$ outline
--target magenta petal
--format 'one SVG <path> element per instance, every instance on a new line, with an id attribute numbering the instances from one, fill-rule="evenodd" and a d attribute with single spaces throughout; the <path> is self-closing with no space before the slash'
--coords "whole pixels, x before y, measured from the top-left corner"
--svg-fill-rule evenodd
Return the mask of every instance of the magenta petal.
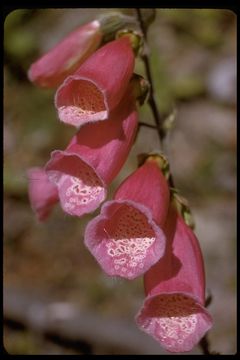
<path id="1" fill-rule="evenodd" d="M 167 242 L 165 256 L 156 264 L 152 267 L 150 271 L 145 274 L 144 279 L 145 292 L 152 295 L 168 291 L 178 291 L 193 294 L 203 306 L 205 299 L 205 280 L 204 265 L 201 251 L 198 240 L 191 228 L 188 227 L 180 215 L 176 211 L 171 205 L 168 215 L 167 221 L 164 228 L 167 238 Z"/>
<path id="2" fill-rule="evenodd" d="M 163 256 L 165 249 L 165 235 L 162 230 L 157 224 L 162 224 L 168 211 L 169 203 L 169 190 L 167 182 L 160 169 L 155 161 L 151 161 L 145 163 L 128 177 L 122 183 L 117 190 L 113 201 L 105 203 L 102 208 L 101 214 L 90 222 L 86 228 L 85 237 L 85 244 L 107 274 L 114 276 L 119 276 L 129 279 L 133 279 L 144 273 L 149 269 Z"/>
<path id="3" fill-rule="evenodd" d="M 63 208 L 68 214 L 80 216 L 95 210 L 106 197 L 106 186 L 112 182 L 119 172 L 127 158 L 134 140 L 137 128 L 137 113 L 134 100 L 130 92 L 128 92 L 106 122 L 101 122 L 87 124 L 78 131 L 77 134 L 73 137 L 65 151 L 56 151 L 52 153 L 52 157 L 46 168 L 47 173 L 56 184 L 59 190 L 60 201 Z M 89 194 L 83 198 L 83 192 Z M 91 179 L 90 186 L 88 177 L 90 176 Z"/>
<path id="4" fill-rule="evenodd" d="M 53 151 L 50 159 L 46 166 L 46 170 L 49 178 L 58 188 L 60 202 L 64 211 L 71 215 L 79 216 L 94 211 L 105 198 L 106 196 L 106 188 L 103 180 L 99 177 L 90 164 L 81 158 L 78 154 L 65 151 Z"/>
<path id="5" fill-rule="evenodd" d="M 55 105 L 57 109 L 60 120 L 64 122 L 77 127 L 85 123 L 100 120 L 108 119 L 110 111 L 114 109 L 120 102 L 127 88 L 134 69 L 134 56 L 129 39 L 124 37 L 108 43 L 99 49 L 90 57 L 84 63 L 75 73 L 67 78 L 57 91 L 55 97 Z"/>
<path id="6" fill-rule="evenodd" d="M 61 205 L 64 211 L 70 214 L 79 216 L 94 211 L 106 197 L 106 186 L 116 177 L 127 158 L 135 136 L 137 128 L 137 113 L 131 92 L 128 92 L 121 102 L 112 113 L 108 121 L 94 124 L 88 124 L 81 128 L 73 138 L 65 151 L 56 151 L 52 153 L 52 157 L 46 166 L 46 170 L 51 179 L 55 182 L 59 190 L 59 194 Z M 89 181 L 88 177 L 92 178 Z"/>
<path id="7" fill-rule="evenodd" d="M 153 220 L 150 211 L 144 206 L 135 202 L 125 200 L 123 201 L 108 201 L 102 207 L 101 214 L 88 223 L 85 233 L 85 244 L 107 274 L 111 276 L 118 276 L 129 279 L 133 279 L 139 276 L 145 272 L 162 257 L 165 249 L 165 236 L 161 229 L 156 224 Z"/>
<path id="8" fill-rule="evenodd" d="M 164 228 L 167 237 L 166 250 L 164 256 L 144 274 L 144 280 L 145 291 L 147 296 L 143 305 L 136 317 L 136 321 L 140 329 L 152 336 L 166 349 L 171 352 L 179 352 L 190 351 L 201 339 L 212 326 L 212 319 L 208 311 L 204 308 L 205 298 L 205 287 L 204 266 L 200 247 L 197 239 L 192 230 L 188 227 L 172 205 L 170 206 L 166 224 Z"/>
<path id="9" fill-rule="evenodd" d="M 158 295 L 148 296 L 145 300 L 144 305 L 136 317 L 136 322 L 142 330 L 160 342 L 162 347 L 171 352 L 184 352 L 191 351 L 192 349 L 212 326 L 212 318 L 208 312 L 194 297 L 189 295 L 189 294 L 177 292 L 178 293 L 171 292 L 173 293 L 162 293 Z"/>
<path id="10" fill-rule="evenodd" d="M 115 200 L 132 200 L 145 206 L 151 211 L 153 218 L 158 225 L 163 226 L 166 220 L 169 204 L 170 194 L 169 187 L 168 183 L 159 166 L 156 162 L 151 160 L 152 161 L 146 161 L 144 164 L 131 174 L 121 183 L 114 196 Z"/>
<path id="11" fill-rule="evenodd" d="M 43 87 L 50 88 L 59 86 L 67 76 L 73 73 L 99 46 L 102 39 L 102 34 L 100 28 L 100 23 L 95 20 L 79 27 L 68 35 L 54 47 L 35 62 L 31 66 L 28 72 L 29 79 L 37 85 Z"/>
<path id="12" fill-rule="evenodd" d="M 35 167 L 28 170 L 27 174 L 29 183 L 28 190 L 31 206 L 37 217 L 39 221 L 43 221 L 47 219 L 53 207 L 58 201 L 58 192 L 56 186 L 50 182 L 46 173 L 41 167 Z"/>
<path id="13" fill-rule="evenodd" d="M 72 139 L 66 150 L 72 152 L 79 154 L 81 158 L 85 160 L 93 167 L 95 171 L 103 180 L 106 184 L 110 184 L 117 175 L 125 162 L 132 146 L 136 133 L 138 121 L 134 101 L 130 93 L 127 93 L 115 110 L 111 114 L 110 118 L 105 122 L 100 122 L 87 124 L 79 130 L 77 134 Z"/>

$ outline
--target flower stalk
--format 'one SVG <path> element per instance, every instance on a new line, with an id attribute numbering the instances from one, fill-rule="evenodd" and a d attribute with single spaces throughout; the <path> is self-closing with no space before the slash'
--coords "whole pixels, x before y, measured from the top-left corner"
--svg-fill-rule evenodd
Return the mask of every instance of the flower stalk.
<path id="1" fill-rule="evenodd" d="M 150 85 L 149 96 L 148 103 L 152 111 L 155 123 L 156 123 L 157 129 L 158 134 L 160 142 L 160 146 L 165 136 L 165 132 L 163 128 L 163 119 L 158 110 L 154 95 L 154 89 L 153 85 L 152 76 L 149 59 L 147 55 L 148 54 L 143 53 L 142 55 L 142 59 L 144 63 L 146 72 L 147 79 Z M 136 10 L 138 21 L 144 37 L 145 41 L 147 41 L 147 37 L 146 28 L 144 25 L 144 23 L 142 15 L 141 10 L 137 8 Z"/>
<path id="2" fill-rule="evenodd" d="M 160 114 L 155 100 L 154 93 L 154 89 L 153 85 L 152 76 L 149 59 L 146 53 L 142 54 L 142 59 L 144 63 L 147 79 L 149 83 L 150 87 L 149 94 L 148 103 L 151 109 L 156 126 L 157 131 L 160 143 L 161 147 L 167 133 L 167 129 L 164 125 L 164 120 Z M 138 18 L 139 25 L 144 37 L 144 40 L 147 41 L 147 33 L 142 14 L 143 14 L 140 8 L 135 8 L 137 20 Z M 199 343 L 199 347 L 200 346 L 204 355 L 214 355 L 214 352 L 210 352 L 209 347 L 209 342 L 206 333 Z M 185 214 L 184 219 L 193 229 L 194 225 L 193 220 L 189 208 L 183 213 Z M 168 181 L 171 189 L 175 189 L 173 178 L 171 172 Z"/>

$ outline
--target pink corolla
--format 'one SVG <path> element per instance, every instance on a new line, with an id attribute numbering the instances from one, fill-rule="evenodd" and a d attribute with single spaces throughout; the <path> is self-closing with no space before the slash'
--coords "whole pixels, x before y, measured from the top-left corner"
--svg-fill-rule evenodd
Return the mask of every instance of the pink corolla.
<path id="1" fill-rule="evenodd" d="M 64 151 L 57 150 L 52 152 L 51 158 L 45 167 L 50 180 L 57 186 L 61 205 L 64 211 L 71 215 L 79 216 L 94 211 L 106 197 L 107 187 L 117 175 L 126 160 L 134 140 L 137 128 L 137 112 L 135 106 L 135 101 L 129 92 L 120 104 L 112 113 L 107 121 L 87 124 L 81 128 Z"/>
<path id="2" fill-rule="evenodd" d="M 95 20 L 79 27 L 68 35 L 54 47 L 39 59 L 32 64 L 28 72 L 28 76 L 30 80 L 40 87 L 52 88 L 59 86 L 67 76 L 73 73 L 100 45 L 102 38 L 102 34 L 99 21 Z"/>
<path id="3" fill-rule="evenodd" d="M 197 239 L 191 228 L 186 225 L 182 217 L 176 213 L 176 209 L 171 206 L 165 228 L 167 239 L 166 251 L 164 257 L 156 264 L 144 274 L 144 282 L 146 298 L 142 307 L 136 317 L 136 321 L 139 327 L 158 341 L 162 347 L 171 352 L 183 352 L 190 351 L 200 340 L 212 326 L 212 318 L 204 306 L 205 302 L 205 279 L 203 259 L 200 247 Z"/>
<path id="4" fill-rule="evenodd" d="M 108 119 L 110 113 L 120 102 L 126 90 L 134 68 L 134 55 L 129 37 L 123 37 L 110 42 L 99 49 L 93 54 L 78 68 L 74 74 L 69 76 L 58 89 L 55 96 L 55 105 L 57 109 L 60 120 L 66 123 L 77 127 L 85 123 L 100 120 L 104 120 Z"/>
<path id="5" fill-rule="evenodd" d="M 28 180 L 29 184 L 28 185 L 28 190 L 31 206 L 39 221 L 43 221 L 46 220 L 55 204 L 58 202 L 58 193 L 57 188 L 54 184 L 50 182 L 46 173 L 44 169 L 39 167 L 30 168 L 27 172 Z"/>
<path id="6" fill-rule="evenodd" d="M 145 272 L 163 256 L 165 249 L 165 236 L 159 225 L 164 224 L 168 210 L 169 200 L 169 188 L 166 179 L 155 161 L 147 161 L 128 177 L 120 186 L 116 192 L 114 200 L 106 202 L 101 209 L 101 214 L 89 222 L 86 228 L 85 235 L 85 243 L 87 247 L 96 259 L 104 271 L 111 276 L 118 276 L 129 279 L 133 279 Z"/>

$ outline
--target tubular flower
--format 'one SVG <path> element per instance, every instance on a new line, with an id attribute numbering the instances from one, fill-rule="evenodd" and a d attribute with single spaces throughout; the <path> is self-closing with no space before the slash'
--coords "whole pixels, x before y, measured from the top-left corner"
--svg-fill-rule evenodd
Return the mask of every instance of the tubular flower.
<path id="1" fill-rule="evenodd" d="M 106 202 L 102 207 L 101 214 L 88 223 L 85 233 L 85 244 L 96 259 L 104 271 L 109 275 L 114 276 L 118 276 L 129 279 L 133 279 L 145 272 L 163 256 L 165 248 L 165 236 L 163 232 L 156 222 L 157 218 L 159 224 L 163 224 L 167 215 L 169 200 L 169 190 L 167 182 L 164 176 L 155 161 L 147 161 L 124 181 L 117 190 L 113 201 Z"/>
<path id="2" fill-rule="evenodd" d="M 46 164 L 46 170 L 51 181 L 55 183 L 58 189 L 60 201 L 63 210 L 71 215 L 79 216 L 94 211 L 106 197 L 107 187 L 117 175 L 126 160 L 134 140 L 137 128 L 137 112 L 135 108 L 135 101 L 128 92 L 128 98 L 124 98 L 117 108 L 112 112 L 110 118 L 105 122 L 100 122 L 93 124 L 88 124 L 79 130 L 70 143 L 65 151 L 56 150 L 52 152 L 50 161 Z"/>
<path id="3" fill-rule="evenodd" d="M 77 127 L 85 123 L 100 120 L 105 120 L 109 118 L 109 114 L 118 104 L 122 98 L 126 90 L 134 68 L 134 56 L 129 38 L 123 37 L 107 44 L 99 49 L 84 62 L 73 75 L 67 77 L 56 93 L 55 98 L 55 105 L 57 109 L 60 120 L 64 122 Z"/>
<path id="4" fill-rule="evenodd" d="M 197 239 L 192 230 L 185 223 L 182 217 L 176 213 L 176 209 L 171 206 L 166 224 L 165 231 L 167 238 L 167 243 L 165 256 L 144 275 L 144 282 L 146 297 L 143 306 L 136 317 L 136 322 L 141 329 L 154 338 L 167 350 L 171 352 L 181 352 L 190 351 L 200 340 L 204 335 L 212 326 L 212 318 L 204 306 L 205 300 L 205 281 L 204 266 L 200 247 Z"/>
<path id="5" fill-rule="evenodd" d="M 95 20 L 77 28 L 67 36 L 53 48 L 39 59 L 32 64 L 28 72 L 28 76 L 30 80 L 40 87 L 52 88 L 59 86 L 67 76 L 73 73 L 100 45 L 102 38 L 102 34 L 99 21 Z"/>
<path id="6" fill-rule="evenodd" d="M 53 207 L 58 201 L 58 194 L 57 187 L 49 181 L 48 177 L 46 173 L 43 168 L 38 167 L 34 167 L 29 169 L 27 173 L 29 184 L 28 190 L 31 206 L 37 217 L 39 221 L 43 221 L 47 219 Z"/>

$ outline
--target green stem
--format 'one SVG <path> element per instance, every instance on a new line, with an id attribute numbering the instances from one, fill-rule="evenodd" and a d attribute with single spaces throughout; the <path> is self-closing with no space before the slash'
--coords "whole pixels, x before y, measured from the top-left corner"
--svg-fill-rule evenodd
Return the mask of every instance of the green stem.
<path id="1" fill-rule="evenodd" d="M 148 124 L 143 122 L 139 122 L 139 126 L 143 126 L 148 127 L 153 129 L 157 129 L 157 127 L 153 125 Z"/>
<path id="2" fill-rule="evenodd" d="M 148 81 L 150 85 L 149 96 L 148 102 L 153 114 L 154 120 L 156 124 L 158 134 L 161 146 L 163 140 L 165 136 L 165 132 L 163 129 L 163 119 L 160 114 L 157 107 L 154 95 L 154 91 L 153 84 L 152 76 L 149 59 L 147 55 L 143 53 L 142 58 L 142 59 L 144 63 L 146 72 L 146 76 Z M 145 41 L 147 41 L 147 37 L 146 28 L 144 24 L 141 12 L 141 10 L 137 8 L 136 10 L 138 21 L 144 37 Z"/>

